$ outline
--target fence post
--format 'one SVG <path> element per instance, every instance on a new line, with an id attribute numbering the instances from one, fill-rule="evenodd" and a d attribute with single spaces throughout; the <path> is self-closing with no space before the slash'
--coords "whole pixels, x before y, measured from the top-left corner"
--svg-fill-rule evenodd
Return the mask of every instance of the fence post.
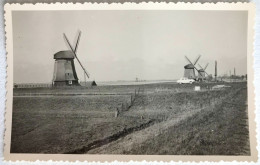
<path id="1" fill-rule="evenodd" d="M 125 109 L 127 112 L 128 108 L 128 103 L 126 101 L 125 105 Z"/>
<path id="2" fill-rule="evenodd" d="M 123 112 L 124 110 L 124 104 L 122 102 L 121 109 Z"/>
<path id="3" fill-rule="evenodd" d="M 115 112 L 115 117 L 117 118 L 119 113 L 118 108 L 117 108 Z"/>

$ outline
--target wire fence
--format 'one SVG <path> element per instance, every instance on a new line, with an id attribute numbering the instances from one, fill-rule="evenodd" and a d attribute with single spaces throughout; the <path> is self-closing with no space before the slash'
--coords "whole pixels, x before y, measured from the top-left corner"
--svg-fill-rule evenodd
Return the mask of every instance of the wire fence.
<path id="1" fill-rule="evenodd" d="M 120 105 L 120 106 L 116 108 L 115 117 L 118 117 L 120 113 L 125 112 L 123 111 L 128 111 L 134 104 L 139 97 L 144 93 L 144 88 L 140 89 L 142 88 L 137 88 L 139 89 L 135 89 L 135 90 L 132 94 L 131 92 L 130 100 L 127 100 Z"/>

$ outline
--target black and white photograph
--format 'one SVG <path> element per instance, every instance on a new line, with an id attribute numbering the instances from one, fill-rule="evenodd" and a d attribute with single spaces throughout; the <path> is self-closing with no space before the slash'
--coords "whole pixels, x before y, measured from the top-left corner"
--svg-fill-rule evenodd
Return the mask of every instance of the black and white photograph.
<path id="1" fill-rule="evenodd" d="M 11 88 L 10 131 L 10 143 L 8 151 L 12 154 L 30 154 L 97 155 L 168 155 L 191 156 L 236 156 L 253 157 L 256 149 L 255 142 L 255 130 L 253 102 L 252 61 L 252 34 L 250 12 L 251 8 L 250 4 L 244 4 L 245 9 L 231 10 L 212 10 L 212 6 L 207 10 L 195 9 L 191 10 L 183 9 L 179 10 L 158 8 L 148 9 L 132 9 L 92 9 L 88 10 L 81 8 L 72 10 L 65 7 L 57 10 L 45 6 L 44 10 L 35 10 L 36 4 L 32 10 L 25 10 L 22 5 L 11 12 L 9 22 L 12 27 L 7 33 L 13 51 L 6 56 L 13 55 L 9 59 L 13 65 L 8 66 L 11 70 Z"/>

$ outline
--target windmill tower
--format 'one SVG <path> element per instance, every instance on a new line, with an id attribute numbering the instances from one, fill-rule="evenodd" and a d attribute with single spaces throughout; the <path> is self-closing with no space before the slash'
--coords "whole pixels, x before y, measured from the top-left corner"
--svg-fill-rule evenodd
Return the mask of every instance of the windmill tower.
<path id="1" fill-rule="evenodd" d="M 198 72 L 198 70 L 195 66 L 198 61 L 199 60 L 201 56 L 199 55 L 195 61 L 194 62 L 194 63 L 191 62 L 187 56 L 185 56 L 186 60 L 190 63 L 184 66 L 184 77 L 187 78 L 192 79 L 196 79 L 195 70 L 195 68 Z"/>
<path id="2" fill-rule="evenodd" d="M 86 74 L 89 79 L 89 75 L 88 73 L 79 60 L 76 54 L 77 49 L 81 33 L 80 31 L 79 33 L 75 48 L 73 49 L 65 34 L 64 35 L 66 41 L 70 48 L 70 50 L 60 51 L 54 54 L 55 63 L 54 67 L 53 82 L 53 86 L 79 86 L 80 84 L 79 85 L 77 74 L 75 68 L 74 59 L 76 58 L 78 62 L 82 68 L 84 72 L 84 77 L 85 75 Z"/>
<path id="3" fill-rule="evenodd" d="M 206 73 L 206 69 L 208 67 L 208 63 L 207 63 L 204 68 L 199 64 L 198 64 L 201 69 L 198 70 L 199 74 L 198 75 L 199 80 L 205 80 L 206 78 L 206 74 L 208 75 L 207 71 Z"/>

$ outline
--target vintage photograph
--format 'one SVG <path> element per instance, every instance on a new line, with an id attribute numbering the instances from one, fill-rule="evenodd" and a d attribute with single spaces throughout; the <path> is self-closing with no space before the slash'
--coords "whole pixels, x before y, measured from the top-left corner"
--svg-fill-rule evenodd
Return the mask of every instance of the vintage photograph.
<path id="1" fill-rule="evenodd" d="M 256 148 L 253 144 L 255 130 L 250 130 L 254 119 L 249 117 L 254 111 L 252 103 L 252 74 L 252 54 L 251 31 L 248 4 L 244 4 L 247 10 L 194 10 L 132 9 L 84 9 L 74 10 L 46 8 L 38 10 L 25 10 L 23 5 L 11 11 L 10 23 L 12 28 L 7 33 L 12 49 L 8 57 L 13 64 L 7 67 L 12 68 L 11 85 L 11 108 L 8 112 L 10 116 L 10 143 L 8 151 L 12 154 L 57 154 L 72 155 L 76 154 L 99 155 L 134 155 L 233 156 L 246 156 L 251 157 Z"/>

